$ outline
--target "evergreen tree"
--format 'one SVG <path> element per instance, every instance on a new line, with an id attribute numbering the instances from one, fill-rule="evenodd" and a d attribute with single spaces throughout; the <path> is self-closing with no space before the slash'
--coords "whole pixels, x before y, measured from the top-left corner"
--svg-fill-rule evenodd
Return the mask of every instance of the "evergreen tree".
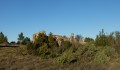
<path id="1" fill-rule="evenodd" d="M 93 44 L 94 40 L 94 39 L 87 37 L 84 39 L 84 42 L 88 42 L 88 43 L 92 42 Z"/>
<path id="2" fill-rule="evenodd" d="M 25 37 L 23 41 L 23 45 L 24 43 L 25 45 L 29 42 L 31 42 L 30 39 L 31 38 Z"/>
<path id="3" fill-rule="evenodd" d="M 0 33 L 0 44 L 3 43 L 8 43 L 8 41 L 7 36 L 3 36 L 5 35 L 1 32 Z"/>
<path id="4" fill-rule="evenodd" d="M 18 35 L 18 41 L 21 45 L 24 39 L 24 36 L 22 32 Z"/>
<path id="5" fill-rule="evenodd" d="M 82 35 L 76 35 L 75 38 L 78 42 L 83 40 L 83 39 Z"/>
<path id="6" fill-rule="evenodd" d="M 99 36 L 98 34 L 95 40 L 95 45 L 98 46 L 105 46 L 109 45 L 108 37 L 109 36 L 105 35 L 103 28 L 101 32 L 99 32 Z"/>

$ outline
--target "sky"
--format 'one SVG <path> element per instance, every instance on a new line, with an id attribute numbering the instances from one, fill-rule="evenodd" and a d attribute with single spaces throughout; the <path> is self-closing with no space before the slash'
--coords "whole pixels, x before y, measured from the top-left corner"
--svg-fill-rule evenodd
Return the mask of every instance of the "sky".
<path id="1" fill-rule="evenodd" d="M 120 31 L 120 0 L 0 0 L 0 32 L 2 32 L 7 36 L 9 41 L 17 41 L 18 35 L 19 34 L 22 32 L 25 34 L 23 35 L 29 37 L 32 39 L 33 34 L 38 32 L 42 30 L 45 30 L 47 34 L 50 32 L 51 32 L 54 34 L 61 35 L 65 35 L 69 37 L 73 32 L 75 35 L 80 34 L 84 37 L 90 37 L 95 38 L 98 33 L 103 29 L 108 33 L 114 31 Z"/>

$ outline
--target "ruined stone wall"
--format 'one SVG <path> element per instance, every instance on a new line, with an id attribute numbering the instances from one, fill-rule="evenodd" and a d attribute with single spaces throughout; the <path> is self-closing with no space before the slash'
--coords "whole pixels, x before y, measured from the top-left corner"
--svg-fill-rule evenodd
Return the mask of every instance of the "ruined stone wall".
<path id="1" fill-rule="evenodd" d="M 57 41 L 59 46 L 61 46 L 62 41 L 71 41 L 69 42 L 74 43 L 78 41 L 74 38 L 74 33 L 71 33 L 71 36 L 69 38 L 64 36 L 58 35 L 53 35 L 53 36 L 56 40 Z M 39 33 L 45 33 L 45 31 L 40 31 L 42 32 L 35 33 L 33 36 L 33 43 L 34 43 L 36 38 L 38 37 Z"/>

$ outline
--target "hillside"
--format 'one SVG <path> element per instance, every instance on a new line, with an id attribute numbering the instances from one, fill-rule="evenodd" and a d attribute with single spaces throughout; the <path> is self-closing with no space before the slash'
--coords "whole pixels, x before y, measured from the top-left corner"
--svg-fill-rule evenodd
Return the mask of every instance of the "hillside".
<path id="1" fill-rule="evenodd" d="M 118 62 L 117 61 L 118 58 L 111 58 L 113 59 L 108 62 L 104 64 L 94 64 L 93 62 L 89 62 L 89 60 L 86 61 L 80 60 L 74 63 L 60 65 L 56 65 L 53 63 L 54 59 L 41 59 L 40 57 L 32 55 L 29 55 L 26 50 L 26 46 L 22 46 L 17 48 L 12 48 L 8 47 L 10 48 L 4 47 L 6 48 L 0 48 L 0 70 L 119 70 L 120 66 L 120 63 Z M 87 56 L 83 56 L 81 57 L 85 57 Z"/>

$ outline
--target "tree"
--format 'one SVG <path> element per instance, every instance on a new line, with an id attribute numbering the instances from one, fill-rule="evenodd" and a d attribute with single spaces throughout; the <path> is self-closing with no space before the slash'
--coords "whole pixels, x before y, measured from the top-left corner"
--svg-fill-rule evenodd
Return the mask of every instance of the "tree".
<path id="1" fill-rule="evenodd" d="M 4 42 L 8 43 L 8 39 L 6 35 L 4 38 Z"/>
<path id="2" fill-rule="evenodd" d="M 35 43 L 34 41 L 35 47 L 36 49 L 44 45 L 44 43 L 47 43 L 48 45 L 48 35 L 47 37 L 46 33 L 39 33 L 37 37 L 36 39 L 35 37 Z"/>
<path id="3" fill-rule="evenodd" d="M 15 41 L 11 41 L 10 44 L 16 44 L 16 42 Z"/>
<path id="4" fill-rule="evenodd" d="M 30 38 L 26 37 L 25 37 L 22 43 L 26 45 L 28 42 L 31 42 Z"/>
<path id="5" fill-rule="evenodd" d="M 81 42 L 83 38 L 82 35 L 76 35 L 75 38 L 79 43 L 80 40 Z"/>
<path id="6" fill-rule="evenodd" d="M 21 45 L 22 43 L 24 39 L 24 37 L 22 31 L 19 35 L 18 33 L 18 43 L 19 41 Z"/>
<path id="7" fill-rule="evenodd" d="M 94 39 L 87 37 L 84 39 L 84 42 L 88 42 L 88 43 L 92 42 L 93 44 L 94 40 Z"/>
<path id="8" fill-rule="evenodd" d="M 108 46 L 109 45 L 108 36 L 105 34 L 103 28 L 102 31 L 99 32 L 99 35 L 96 36 L 95 43 L 96 46 Z"/>
<path id="9" fill-rule="evenodd" d="M 5 35 L 1 32 L 0 33 L 0 44 L 3 43 L 8 43 L 8 41 L 7 36 L 3 36 Z"/>

